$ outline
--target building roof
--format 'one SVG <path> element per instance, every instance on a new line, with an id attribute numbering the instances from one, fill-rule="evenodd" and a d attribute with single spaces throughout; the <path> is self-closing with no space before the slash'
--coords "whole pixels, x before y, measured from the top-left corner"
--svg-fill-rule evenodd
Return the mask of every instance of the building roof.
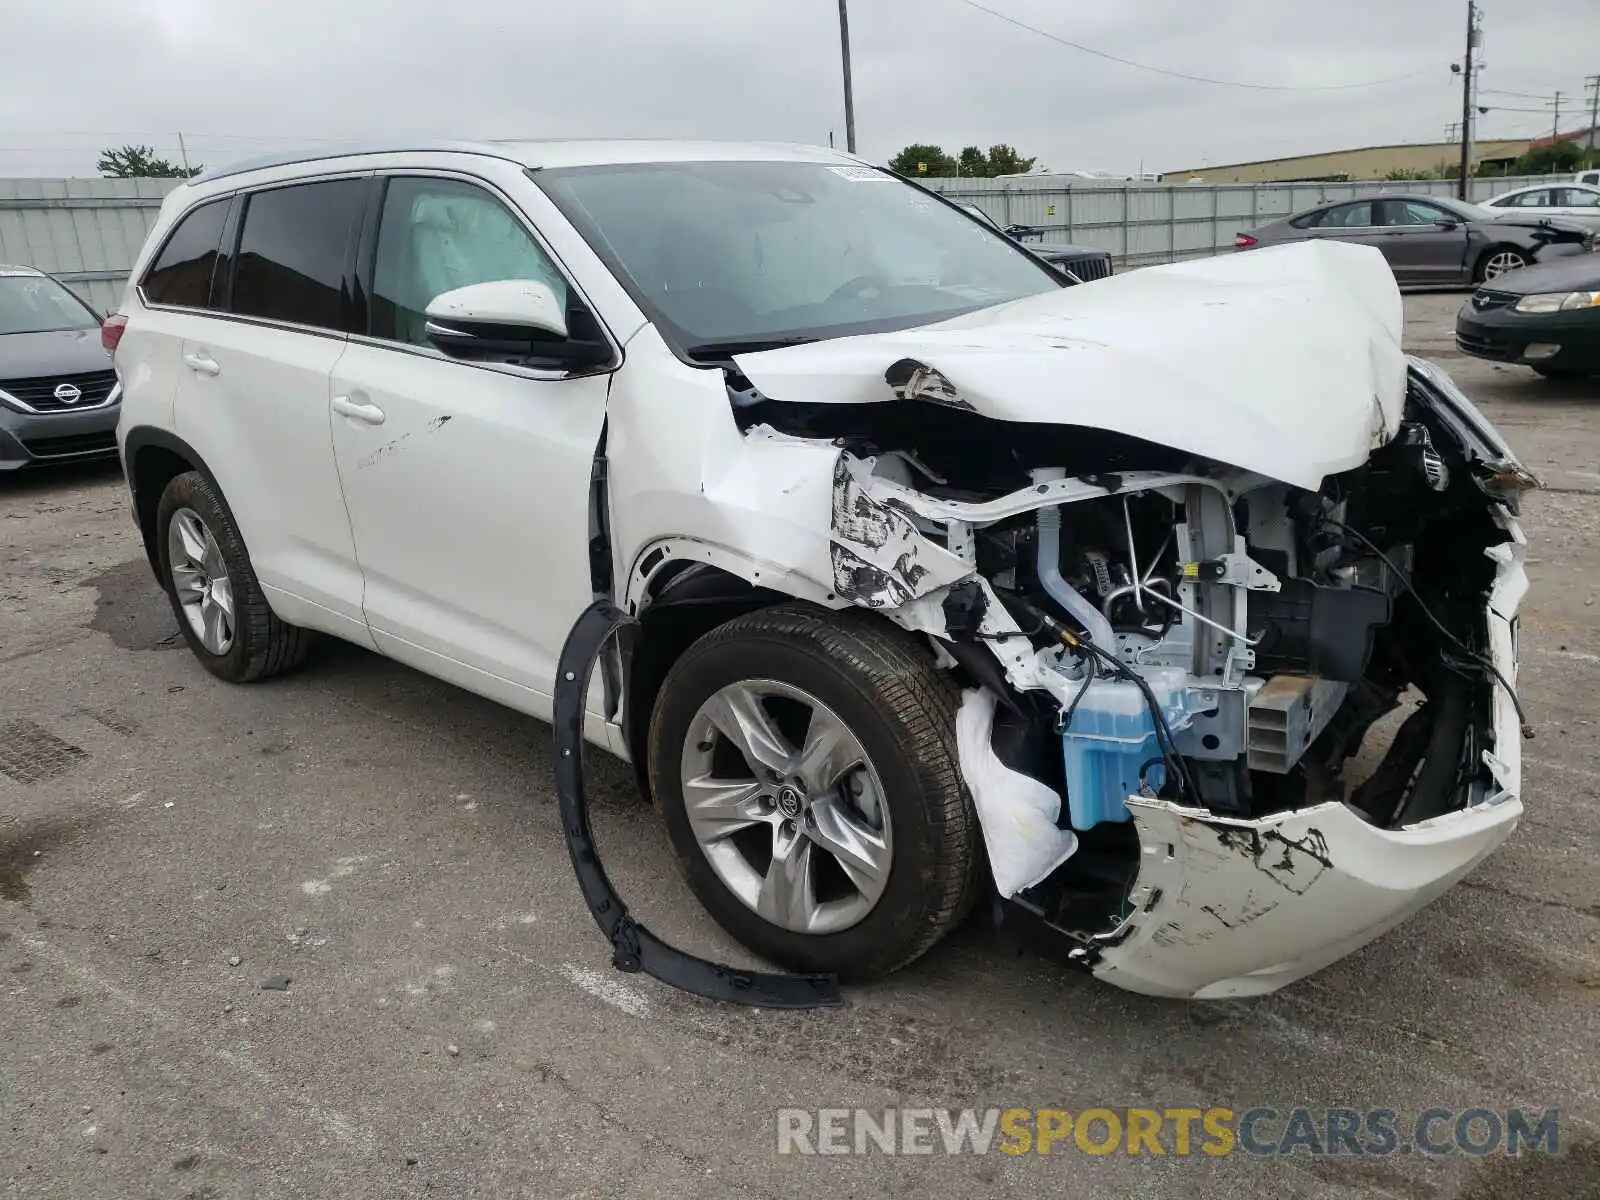
<path id="1" fill-rule="evenodd" d="M 1216 172 L 1279 164 L 1287 164 L 1386 151 L 1405 150 L 1422 151 L 1459 150 L 1459 142 L 1436 143 L 1396 143 L 1344 148 L 1297 155 L 1274 157 L 1230 163 L 1207 164 L 1202 167 L 1163 172 L 1164 176 L 1209 172 Z M 1525 147 L 1531 144 L 1528 139 L 1505 139 L 1488 138 L 1475 140 L 1475 157 L 1483 157 L 1489 147 Z"/>
<path id="2" fill-rule="evenodd" d="M 862 163 L 858 157 L 825 147 L 785 143 L 755 143 L 637 139 L 505 140 L 479 142 L 414 140 L 406 141 L 328 143 L 313 149 L 275 153 L 207 171 L 192 182 L 201 183 L 253 171 L 308 162 L 375 155 L 435 153 L 474 154 L 514 162 L 532 169 L 636 163 L 704 161 L 807 161 Z"/>

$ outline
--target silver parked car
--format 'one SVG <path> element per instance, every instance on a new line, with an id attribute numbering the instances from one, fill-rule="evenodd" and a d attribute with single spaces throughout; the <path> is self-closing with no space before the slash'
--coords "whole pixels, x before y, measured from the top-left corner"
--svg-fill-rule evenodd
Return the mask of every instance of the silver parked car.
<path id="1" fill-rule="evenodd" d="M 1455 199 L 1433 196 L 1387 194 L 1328 203 L 1236 236 L 1237 250 L 1296 241 L 1330 239 L 1372 245 L 1384 253 L 1398 284 L 1476 284 L 1516 269 L 1594 250 L 1596 232 L 1569 218 L 1503 216 Z"/>

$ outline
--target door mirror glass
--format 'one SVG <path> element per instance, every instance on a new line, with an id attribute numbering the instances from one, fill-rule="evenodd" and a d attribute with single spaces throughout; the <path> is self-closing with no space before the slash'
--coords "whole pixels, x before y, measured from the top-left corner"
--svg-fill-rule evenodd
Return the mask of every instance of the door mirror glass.
<path id="1" fill-rule="evenodd" d="M 441 343 L 435 328 L 444 327 L 470 336 L 515 336 L 514 330 L 522 330 L 536 335 L 565 339 L 569 336 L 566 316 L 552 289 L 545 283 L 531 280 L 509 279 L 470 284 L 443 293 L 431 299 L 426 309 L 428 337 L 437 344 Z"/>

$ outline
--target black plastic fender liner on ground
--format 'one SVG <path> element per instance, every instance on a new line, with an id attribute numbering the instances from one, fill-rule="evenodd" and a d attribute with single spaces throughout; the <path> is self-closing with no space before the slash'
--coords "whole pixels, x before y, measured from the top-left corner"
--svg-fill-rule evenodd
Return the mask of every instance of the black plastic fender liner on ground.
<path id="1" fill-rule="evenodd" d="M 608 601 L 601 600 L 586 609 L 572 628 L 560 655 L 553 697 L 557 797 L 567 846 L 586 904 L 613 946 L 613 965 L 622 972 L 642 972 L 684 991 L 712 999 L 770 1008 L 802 1008 L 840 1005 L 842 1000 L 836 977 L 829 975 L 789 975 L 746 971 L 695 957 L 662 942 L 634 919 L 608 879 L 593 843 L 583 776 L 583 722 L 591 670 L 608 640 L 634 620 Z"/>

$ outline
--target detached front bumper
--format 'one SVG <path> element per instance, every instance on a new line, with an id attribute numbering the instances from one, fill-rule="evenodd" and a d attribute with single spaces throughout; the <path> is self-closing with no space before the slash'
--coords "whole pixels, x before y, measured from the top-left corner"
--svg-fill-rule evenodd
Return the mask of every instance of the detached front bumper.
<path id="1" fill-rule="evenodd" d="M 1398 831 L 1375 828 L 1342 803 L 1331 803 L 1258 821 L 1233 821 L 1159 801 L 1130 799 L 1144 856 L 1132 903 L 1137 911 L 1103 941 L 1093 973 L 1125 989 L 1153 995 L 1207 999 L 1265 994 L 1329 965 L 1404 921 L 1464 877 L 1514 831 L 1522 812 L 1522 803 L 1509 793 L 1499 800 Z"/>

